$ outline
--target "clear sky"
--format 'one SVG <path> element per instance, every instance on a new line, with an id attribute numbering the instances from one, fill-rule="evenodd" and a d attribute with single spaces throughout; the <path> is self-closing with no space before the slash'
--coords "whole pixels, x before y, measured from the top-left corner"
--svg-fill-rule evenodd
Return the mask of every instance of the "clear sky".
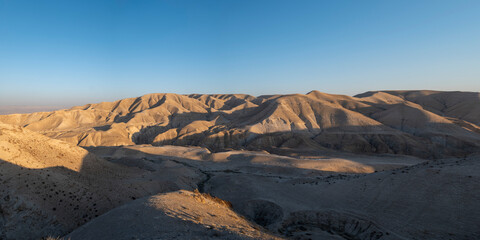
<path id="1" fill-rule="evenodd" d="M 255 0 L 181 1 L 175 0 L 159 1 L 44 1 L 0 0 L 0 105 L 75 105 L 133 97 L 154 92 L 193 93 L 246 93 L 256 95 L 278 93 L 305 93 L 314 89 L 325 92 L 351 95 L 369 90 L 398 89 L 422 89 L 480 91 L 480 0 L 393 0 L 363 1 L 353 0 L 307 1 Z"/>

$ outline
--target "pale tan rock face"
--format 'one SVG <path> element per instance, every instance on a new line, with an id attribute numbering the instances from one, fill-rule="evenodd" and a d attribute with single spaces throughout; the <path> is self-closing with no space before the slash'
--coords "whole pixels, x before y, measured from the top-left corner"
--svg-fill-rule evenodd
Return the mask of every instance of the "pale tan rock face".
<path id="1" fill-rule="evenodd" d="M 352 97 L 341 95 L 334 95 L 313 91 L 305 95 L 276 95 L 255 97 L 247 95 L 203 95 L 151 94 L 140 97 L 87 105 L 64 110 L 43 113 L 0 115 L 0 121 L 25 127 L 53 138 L 62 140 L 81 146 L 117 146 L 139 144 L 198 146 L 206 147 L 214 151 L 229 149 L 269 150 L 281 148 L 305 148 L 322 151 L 328 149 L 358 153 L 383 153 L 413 155 L 425 158 L 437 158 L 445 156 L 463 156 L 480 150 L 480 99 L 478 93 L 459 92 L 399 91 L 369 92 Z"/>

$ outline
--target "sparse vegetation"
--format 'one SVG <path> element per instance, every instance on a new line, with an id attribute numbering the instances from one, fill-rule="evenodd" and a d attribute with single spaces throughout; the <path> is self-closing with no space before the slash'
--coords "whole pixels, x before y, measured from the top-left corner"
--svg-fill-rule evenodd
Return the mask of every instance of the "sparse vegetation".
<path id="1" fill-rule="evenodd" d="M 41 239 L 44 240 L 70 240 L 70 238 L 65 238 L 57 236 L 58 237 L 49 236 L 48 237 Z"/>
<path id="2" fill-rule="evenodd" d="M 195 199 L 200 202 L 205 203 L 205 200 L 209 200 L 217 203 L 228 208 L 232 209 L 233 207 L 231 203 L 232 202 L 227 201 L 211 195 L 212 194 L 206 193 L 202 193 L 197 189 L 194 190 L 195 195 Z"/>

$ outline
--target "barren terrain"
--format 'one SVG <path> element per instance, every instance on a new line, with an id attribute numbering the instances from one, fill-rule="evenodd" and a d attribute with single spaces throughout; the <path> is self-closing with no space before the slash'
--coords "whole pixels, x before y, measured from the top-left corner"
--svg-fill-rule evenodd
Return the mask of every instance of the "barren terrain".
<path id="1" fill-rule="evenodd" d="M 480 94 L 468 92 L 400 91 L 367 92 L 353 97 L 313 91 L 307 94 L 258 96 L 242 95 L 203 95 L 151 94 L 140 97 L 87 105 L 64 110 L 0 116 L 0 239 L 39 239 L 49 237 L 64 237 L 73 239 L 239 239 L 480 239 Z"/>

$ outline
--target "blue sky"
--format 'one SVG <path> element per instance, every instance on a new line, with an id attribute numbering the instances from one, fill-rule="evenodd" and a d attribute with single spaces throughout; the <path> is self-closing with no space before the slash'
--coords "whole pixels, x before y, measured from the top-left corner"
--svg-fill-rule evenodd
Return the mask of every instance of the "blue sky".
<path id="1" fill-rule="evenodd" d="M 154 92 L 193 93 L 246 93 L 254 95 L 278 93 L 305 93 L 314 89 L 325 92 L 351 95 L 369 90 L 398 89 L 422 89 L 480 91 L 480 1 L 405 0 L 377 1 L 318 0 L 286 1 L 277 0 L 235 1 L 224 0 L 212 1 L 42 1 L 0 0 L 0 105 L 75 105 L 133 97 Z"/>

